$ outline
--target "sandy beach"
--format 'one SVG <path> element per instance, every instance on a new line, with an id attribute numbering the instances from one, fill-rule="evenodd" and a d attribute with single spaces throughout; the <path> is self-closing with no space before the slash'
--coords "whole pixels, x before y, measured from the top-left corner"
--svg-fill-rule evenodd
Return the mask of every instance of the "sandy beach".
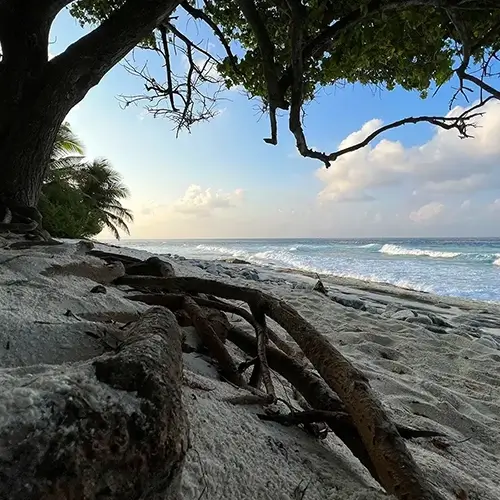
<path id="1" fill-rule="evenodd" d="M 176 275 L 205 277 L 264 290 L 290 303 L 364 373 L 394 421 L 412 427 L 442 432 L 446 437 L 430 439 L 417 438 L 407 444 L 427 478 L 447 499 L 498 500 L 500 491 L 500 304 L 443 297 L 344 278 L 322 277 L 328 295 L 313 290 L 317 278 L 288 270 L 274 270 L 249 264 L 218 261 L 189 260 L 176 256 L 161 256 L 173 265 Z M 333 499 L 362 500 L 388 498 L 363 467 L 331 432 L 322 442 L 297 428 L 259 420 L 255 415 L 263 410 L 257 406 L 233 406 L 224 400 L 238 392 L 233 386 L 220 380 L 211 358 L 193 352 L 184 354 L 184 398 L 191 426 L 191 445 L 183 474 L 182 492 L 184 500 L 207 499 L 317 500 Z M 101 354 L 106 349 L 100 336 L 87 333 L 101 331 L 105 320 L 126 323 L 148 307 L 127 299 L 128 287 L 107 285 L 114 271 L 108 267 L 101 273 L 89 275 L 88 266 L 104 269 L 103 260 L 85 255 L 81 245 L 66 243 L 59 246 L 18 250 L 0 249 L 0 311 L 3 327 L 0 331 L 0 366 L 35 377 L 39 365 L 80 362 Z M 277 394 L 299 408 L 288 384 L 275 373 Z M 100 244 L 95 247 L 146 259 L 146 252 Z M 247 358 L 240 350 L 228 343 L 231 354 L 240 362 Z M 36 395 L 36 388 L 25 387 L 26 406 Z M 0 422 L 12 417 L 9 408 L 0 408 Z M 90 293 L 99 282 L 105 286 L 107 293 Z M 240 318 L 229 315 L 230 320 L 251 331 Z M 0 391 L 9 391 L 7 369 Z M 276 325 L 271 325 L 288 342 L 294 342 Z M 185 328 L 186 339 L 193 338 L 192 326 Z"/>

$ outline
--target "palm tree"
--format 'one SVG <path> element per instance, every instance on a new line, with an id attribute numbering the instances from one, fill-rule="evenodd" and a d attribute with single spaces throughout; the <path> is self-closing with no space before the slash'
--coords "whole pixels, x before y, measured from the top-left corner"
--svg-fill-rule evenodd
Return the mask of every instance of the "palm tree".
<path id="1" fill-rule="evenodd" d="M 127 223 L 133 222 L 132 212 L 122 206 L 121 201 L 129 196 L 129 191 L 122 181 L 120 174 L 114 170 L 106 159 L 98 159 L 86 162 L 82 143 L 72 131 L 68 123 L 64 123 L 59 130 L 53 149 L 42 195 L 42 205 L 51 213 L 61 214 L 65 209 L 69 212 L 74 212 L 75 223 L 69 229 L 67 218 L 63 224 L 66 228 L 58 230 L 56 221 L 52 221 L 52 232 L 71 233 L 75 237 L 88 236 L 88 232 L 79 236 L 74 233 L 76 228 L 91 227 L 94 234 L 107 227 L 117 239 L 121 239 L 118 228 L 130 235 Z M 82 219 L 81 204 L 85 205 L 85 220 Z M 71 213 L 65 214 L 71 221 Z M 62 220 L 59 214 L 58 220 Z"/>
<path id="2" fill-rule="evenodd" d="M 118 229 L 121 229 L 130 235 L 130 233 L 127 223 L 133 222 L 133 216 L 130 210 L 122 206 L 121 201 L 130 195 L 128 188 L 123 184 L 121 175 L 111 167 L 107 159 L 100 158 L 89 162 L 82 163 L 78 169 L 78 185 L 80 189 L 91 208 L 98 218 L 113 234 L 115 238 L 120 239 Z"/>

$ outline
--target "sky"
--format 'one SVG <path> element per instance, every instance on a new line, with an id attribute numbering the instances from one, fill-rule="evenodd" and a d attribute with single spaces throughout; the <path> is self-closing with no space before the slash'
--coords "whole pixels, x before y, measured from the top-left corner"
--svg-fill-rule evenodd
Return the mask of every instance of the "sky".
<path id="1" fill-rule="evenodd" d="M 268 118 L 260 114 L 257 101 L 249 100 L 238 88 L 225 91 L 214 118 L 176 136 L 172 123 L 164 118 L 155 118 L 140 106 L 122 107 L 118 96 L 141 93 L 143 83 L 119 64 L 67 115 L 71 126 L 84 143 L 88 157 L 106 157 L 122 176 L 132 195 L 123 204 L 134 211 L 130 237 L 136 239 L 199 238 L 279 238 L 320 237 L 324 238 L 397 237 L 463 237 L 500 236 L 500 102 L 490 102 L 474 133 L 474 139 L 460 139 L 454 131 L 444 131 L 427 124 L 409 125 L 382 135 L 367 147 L 339 158 L 327 169 L 318 161 L 302 158 L 295 149 L 294 140 L 287 128 L 286 116 L 280 119 L 279 144 L 271 147 L 262 140 L 269 135 Z M 408 116 L 447 114 L 455 81 L 440 90 L 435 97 L 422 100 L 417 93 L 410 93 L 398 88 L 390 92 L 357 85 L 322 90 L 315 101 L 306 107 L 305 131 L 310 145 L 331 152 L 359 141 L 383 124 Z M 52 26 L 50 55 L 57 55 L 86 32 L 63 10 Z M 207 33 L 196 31 L 198 39 L 211 44 Z M 162 69 L 150 63 L 155 76 Z M 144 61 L 144 55 L 139 53 L 137 61 Z"/>

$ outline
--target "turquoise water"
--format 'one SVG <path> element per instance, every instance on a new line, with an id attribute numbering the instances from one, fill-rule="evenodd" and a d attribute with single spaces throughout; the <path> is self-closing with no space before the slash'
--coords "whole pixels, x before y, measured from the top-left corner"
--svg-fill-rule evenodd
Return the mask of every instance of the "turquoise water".
<path id="1" fill-rule="evenodd" d="M 298 239 L 248 240 L 128 240 L 121 243 L 125 246 L 142 249 L 161 254 L 171 253 L 190 258 L 217 259 L 235 257 L 260 265 L 293 268 L 340 276 L 387 283 L 410 289 L 435 293 L 440 295 L 492 301 L 500 301 L 500 238 L 490 239 L 382 239 L 360 240 Z"/>

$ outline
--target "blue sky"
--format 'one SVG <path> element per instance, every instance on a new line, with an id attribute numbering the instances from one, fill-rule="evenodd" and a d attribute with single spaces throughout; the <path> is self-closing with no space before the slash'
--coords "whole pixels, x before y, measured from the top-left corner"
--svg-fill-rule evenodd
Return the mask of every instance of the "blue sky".
<path id="1" fill-rule="evenodd" d="M 220 112 L 212 121 L 193 126 L 191 134 L 184 132 L 176 139 L 172 123 L 163 118 L 154 118 L 135 105 L 122 110 L 117 96 L 141 93 L 142 82 L 130 75 L 119 65 L 112 70 L 69 115 L 68 119 L 85 144 L 88 156 L 105 156 L 122 175 L 132 194 L 125 204 L 134 210 L 136 221 L 131 227 L 131 238 L 320 237 L 432 236 L 500 236 L 498 220 L 500 213 L 500 145 L 497 139 L 500 122 L 499 104 L 491 105 L 475 133 L 476 140 L 459 140 L 454 132 L 438 132 L 429 125 L 407 126 L 385 135 L 369 147 L 337 160 L 328 171 L 318 162 L 300 157 L 295 149 L 293 138 L 287 130 L 286 118 L 282 121 L 278 146 L 267 145 L 262 139 L 269 135 L 268 119 L 259 115 L 256 103 L 237 91 L 228 91 L 219 106 Z M 306 131 L 310 145 L 329 151 L 336 150 L 341 142 L 361 138 L 379 125 L 411 115 L 446 113 L 452 90 L 450 86 L 441 90 L 436 97 L 424 101 L 416 94 L 400 90 L 380 92 L 357 84 L 341 89 L 326 89 L 307 109 Z M 64 11 L 57 19 L 52 30 L 50 53 L 57 54 L 86 32 Z"/>

